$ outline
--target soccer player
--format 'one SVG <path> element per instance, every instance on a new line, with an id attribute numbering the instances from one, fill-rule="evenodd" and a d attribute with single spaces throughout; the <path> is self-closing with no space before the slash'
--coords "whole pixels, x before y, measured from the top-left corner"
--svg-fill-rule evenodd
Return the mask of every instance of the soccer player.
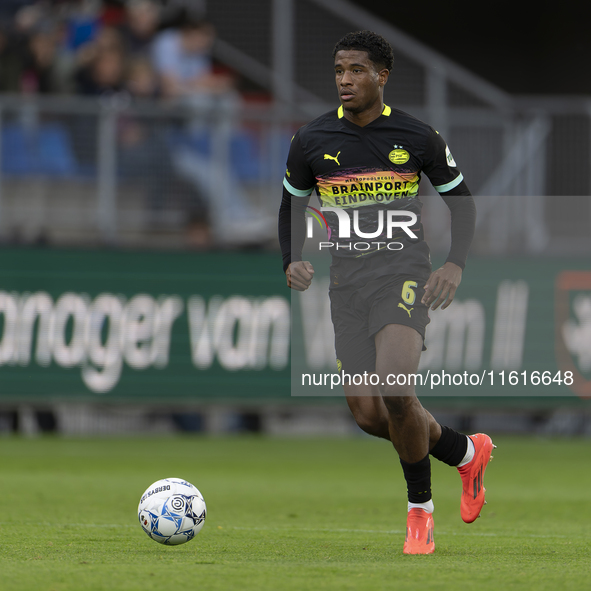
<path id="1" fill-rule="evenodd" d="M 417 373 L 429 311 L 450 306 L 459 285 L 474 232 L 476 213 L 473 199 L 443 138 L 431 127 L 408 114 L 384 104 L 383 92 L 393 65 L 392 47 L 380 36 L 367 30 L 348 34 L 337 43 L 333 52 L 335 77 L 341 105 L 300 128 L 294 136 L 289 153 L 279 216 L 279 235 L 288 287 L 302 292 L 309 287 L 315 273 L 311 262 L 301 260 L 305 235 L 305 211 L 314 188 L 324 211 L 330 234 L 332 260 L 329 291 L 338 369 L 347 374 L 377 373 L 379 385 L 343 383 L 347 402 L 358 425 L 368 433 L 391 441 L 399 456 L 408 490 L 407 530 L 403 552 L 407 554 L 428 554 L 434 552 L 430 456 L 458 469 L 462 480 L 461 517 L 467 523 L 475 521 L 485 503 L 483 477 L 494 445 L 486 434 L 467 436 L 441 425 L 421 405 L 409 380 L 387 378 Z M 432 273 L 428 246 L 424 240 L 420 216 L 422 204 L 418 197 L 421 173 L 426 174 L 451 211 L 451 250 L 444 265 Z"/>

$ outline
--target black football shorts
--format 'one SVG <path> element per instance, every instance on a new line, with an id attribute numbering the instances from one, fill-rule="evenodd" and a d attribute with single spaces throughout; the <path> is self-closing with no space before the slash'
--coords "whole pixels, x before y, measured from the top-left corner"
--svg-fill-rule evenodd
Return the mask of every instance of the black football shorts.
<path id="1" fill-rule="evenodd" d="M 374 336 L 387 324 L 398 324 L 413 327 L 424 339 L 426 326 L 430 321 L 427 305 L 421 304 L 426 279 L 403 275 L 390 275 L 377 278 L 366 282 L 362 285 L 341 286 L 337 289 L 329 290 L 331 305 L 331 316 L 335 331 L 335 344 L 338 370 L 351 374 L 362 374 L 366 371 L 370 373 L 375 371 L 376 355 Z"/>

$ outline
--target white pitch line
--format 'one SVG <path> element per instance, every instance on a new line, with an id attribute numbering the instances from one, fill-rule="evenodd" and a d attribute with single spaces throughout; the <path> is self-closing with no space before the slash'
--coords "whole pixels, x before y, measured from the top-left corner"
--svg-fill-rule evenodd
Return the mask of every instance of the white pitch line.
<path id="1" fill-rule="evenodd" d="M 371 530 L 367 529 L 315 528 L 292 528 L 252 527 L 228 526 L 226 529 L 262 531 L 282 531 L 286 532 L 293 531 L 322 532 L 325 533 L 335 532 L 340 533 L 361 533 L 376 534 L 395 535 L 404 534 L 406 530 Z M 491 532 L 448 532 L 436 530 L 437 535 L 449 535 L 454 536 L 458 535 L 465 536 L 492 537 L 519 537 L 542 538 L 570 538 L 573 537 L 559 534 L 554 535 L 542 534 L 518 534 Z"/>
<path id="2" fill-rule="evenodd" d="M 221 526 L 220 529 L 250 531 L 268 531 L 288 533 L 292 531 L 305 532 L 371 534 L 396 535 L 404 534 L 406 530 L 383 530 L 361 529 L 329 528 L 310 528 L 288 527 L 252 527 L 230 526 Z M 437 536 L 463 536 L 486 537 L 511 537 L 518 538 L 523 537 L 536 539 L 571 538 L 574 536 L 543 534 L 521 534 L 490 532 L 449 532 L 437 530 Z M 139 525 L 131 524 L 104 524 L 82 523 L 35 523 L 35 527 L 67 528 L 65 527 L 84 528 L 137 528 Z M 0 522 L 0 527 L 5 526 L 17 526 L 22 527 L 23 522 L 15 523 Z"/>
<path id="3" fill-rule="evenodd" d="M 33 525 L 36 527 L 42 527 L 63 528 L 67 527 L 88 528 L 126 528 L 137 527 L 136 525 L 126 524 L 103 524 L 81 523 L 56 523 L 38 522 L 30 523 L 22 522 L 16 523 L 0 522 L 0 527 L 5 526 L 16 526 L 20 527 L 24 525 Z"/>

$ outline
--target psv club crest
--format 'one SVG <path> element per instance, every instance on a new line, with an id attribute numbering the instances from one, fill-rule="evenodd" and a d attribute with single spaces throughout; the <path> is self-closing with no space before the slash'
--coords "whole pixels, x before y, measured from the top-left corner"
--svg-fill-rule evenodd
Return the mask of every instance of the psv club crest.
<path id="1" fill-rule="evenodd" d="M 569 387 L 579 396 L 583 398 L 591 398 L 591 271 L 564 271 L 557 276 L 555 288 L 555 343 L 558 366 L 562 372 L 573 371 L 573 383 Z"/>

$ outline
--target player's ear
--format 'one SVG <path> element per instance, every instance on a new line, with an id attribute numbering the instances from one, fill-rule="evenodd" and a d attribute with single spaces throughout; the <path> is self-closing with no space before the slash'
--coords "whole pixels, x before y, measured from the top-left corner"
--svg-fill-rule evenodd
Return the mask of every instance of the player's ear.
<path id="1" fill-rule="evenodd" d="M 379 85 L 383 87 L 387 83 L 389 75 L 389 71 L 386 67 L 378 72 L 379 81 Z"/>

